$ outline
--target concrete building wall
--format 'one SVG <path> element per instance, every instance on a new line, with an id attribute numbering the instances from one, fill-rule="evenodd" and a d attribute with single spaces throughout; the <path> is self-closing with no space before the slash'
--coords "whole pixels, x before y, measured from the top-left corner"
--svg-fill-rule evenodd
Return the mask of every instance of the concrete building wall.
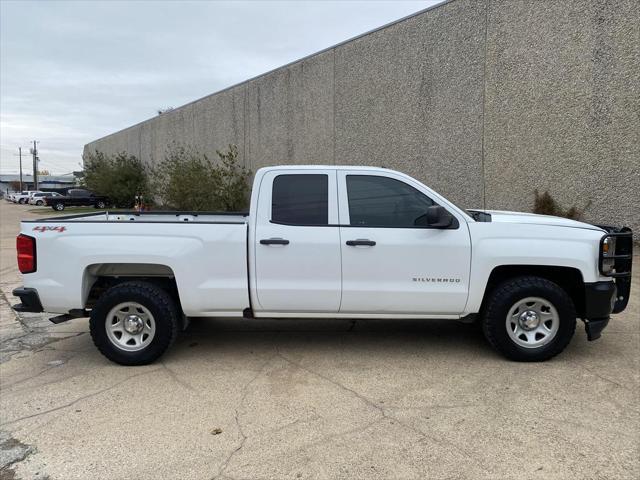
<path id="1" fill-rule="evenodd" d="M 640 4 L 635 0 L 453 0 L 408 18 L 88 144 L 84 150 L 111 153 L 123 150 L 140 156 L 145 162 L 158 163 L 171 141 L 183 142 L 210 154 L 232 142 L 238 146 L 243 163 L 252 169 L 275 164 L 345 164 L 385 166 L 409 173 L 463 206 L 502 209 L 531 210 L 534 189 L 547 190 L 564 206 L 591 204 L 586 213 L 587 220 L 629 225 L 640 232 Z"/>
<path id="2" fill-rule="evenodd" d="M 490 2 L 488 14 L 485 111 L 485 167 L 487 207 L 523 210 L 531 207 L 531 189 L 548 190 L 561 204 L 583 206 L 592 201 L 586 213 L 587 218 L 594 221 L 631 225 L 637 233 L 640 227 L 640 2 L 634 0 L 606 1 L 542 1 Z"/>

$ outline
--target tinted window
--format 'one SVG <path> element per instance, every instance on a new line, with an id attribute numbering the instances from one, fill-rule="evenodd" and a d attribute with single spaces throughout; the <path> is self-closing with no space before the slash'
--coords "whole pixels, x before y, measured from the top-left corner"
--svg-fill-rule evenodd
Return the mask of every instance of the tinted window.
<path id="1" fill-rule="evenodd" d="M 272 201 L 272 222 L 299 225 L 328 225 L 328 176 L 324 174 L 292 174 L 290 175 L 279 175 L 273 180 Z"/>
<path id="2" fill-rule="evenodd" d="M 85 190 L 77 189 L 73 189 L 75 190 L 69 190 L 69 195 L 74 196 L 90 196 L 90 192 Z"/>
<path id="3" fill-rule="evenodd" d="M 350 226 L 412 227 L 424 225 L 424 216 L 428 207 L 435 204 L 432 200 L 414 188 L 405 183 L 388 177 L 372 176 L 347 175 L 347 187 L 349 207 Z"/>

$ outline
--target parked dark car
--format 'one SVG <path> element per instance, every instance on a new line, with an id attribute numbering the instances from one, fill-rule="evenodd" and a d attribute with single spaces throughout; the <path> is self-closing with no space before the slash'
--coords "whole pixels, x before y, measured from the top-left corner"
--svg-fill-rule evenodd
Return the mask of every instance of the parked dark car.
<path id="1" fill-rule="evenodd" d="M 108 197 L 99 195 L 84 189 L 70 189 L 66 195 L 60 196 L 50 196 L 44 197 L 44 201 L 56 211 L 62 211 L 68 206 L 93 206 L 98 209 L 104 209 L 110 204 Z"/>

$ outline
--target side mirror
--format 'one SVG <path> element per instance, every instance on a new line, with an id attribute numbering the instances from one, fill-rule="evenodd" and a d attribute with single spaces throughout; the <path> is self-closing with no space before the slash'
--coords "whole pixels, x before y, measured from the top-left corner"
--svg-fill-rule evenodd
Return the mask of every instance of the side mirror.
<path id="1" fill-rule="evenodd" d="M 438 205 L 434 205 L 427 208 L 426 216 L 426 225 L 433 228 L 440 228 L 444 229 L 450 227 L 454 223 L 454 219 L 452 215 L 443 207 Z"/>

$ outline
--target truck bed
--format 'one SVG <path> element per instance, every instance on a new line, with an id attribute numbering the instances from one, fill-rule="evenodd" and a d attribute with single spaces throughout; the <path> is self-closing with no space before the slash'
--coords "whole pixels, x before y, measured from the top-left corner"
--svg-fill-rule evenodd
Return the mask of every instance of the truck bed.
<path id="1" fill-rule="evenodd" d="M 107 211 L 85 214 L 69 215 L 38 219 L 32 222 L 52 222 L 56 223 L 67 222 L 90 222 L 94 223 L 99 222 L 139 222 L 147 223 L 151 222 L 170 223 L 190 222 L 203 223 L 221 223 L 225 224 L 246 223 L 247 221 L 248 213 L 238 212 L 198 212 L 176 211 L 141 212 L 131 211 L 120 211 L 112 212 Z"/>
<path id="2" fill-rule="evenodd" d="M 242 311 L 249 306 L 247 270 L 247 215 L 240 213 L 188 212 L 127 212 L 117 211 L 52 217 L 35 220 L 23 220 L 21 232 L 35 239 L 37 256 L 37 271 L 25 275 L 25 286 L 38 289 L 44 309 L 54 313 L 65 313 L 72 309 L 84 309 L 92 287 L 100 277 L 108 276 L 120 278 L 163 275 L 175 279 L 183 310 L 189 316 L 242 316 Z"/>

